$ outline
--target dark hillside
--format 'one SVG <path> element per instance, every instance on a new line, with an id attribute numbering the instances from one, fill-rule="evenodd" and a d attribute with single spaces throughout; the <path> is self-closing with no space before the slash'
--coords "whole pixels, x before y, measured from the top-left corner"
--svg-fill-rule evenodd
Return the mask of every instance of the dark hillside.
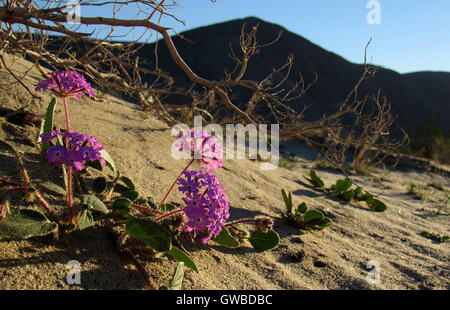
<path id="1" fill-rule="evenodd" d="M 300 36 L 290 32 L 277 25 L 265 22 L 253 17 L 232 21 L 199 28 L 183 33 L 184 37 L 194 42 L 193 44 L 178 37 L 173 39 L 181 54 L 194 71 L 200 75 L 212 80 L 218 80 L 223 78 L 225 69 L 232 70 L 234 63 L 229 57 L 229 44 L 237 45 L 241 28 L 245 22 L 248 26 L 259 24 L 258 41 L 262 43 L 271 42 L 282 29 L 283 34 L 279 41 L 272 46 L 262 49 L 260 53 L 252 59 L 245 78 L 258 80 L 264 77 L 275 67 L 281 65 L 289 54 L 294 54 L 295 60 L 295 71 L 301 71 L 306 80 L 312 80 L 314 72 L 318 74 L 318 81 L 308 93 L 296 103 L 298 109 L 302 109 L 304 105 L 312 105 L 308 118 L 316 118 L 327 113 L 331 113 L 344 98 L 357 81 L 363 69 L 361 65 L 349 62 L 343 58 L 320 47 Z M 377 76 L 365 82 L 361 88 L 360 95 L 373 94 L 379 90 L 389 98 L 393 106 L 393 112 L 399 115 L 397 124 L 406 128 L 416 128 L 421 125 L 426 118 L 435 113 L 441 113 L 441 125 L 446 129 L 450 129 L 450 101 L 450 73 L 444 72 L 421 72 L 403 75 L 388 69 L 383 69 Z M 175 76 L 177 86 L 187 86 L 192 84 L 185 75 L 173 62 L 164 43 L 158 44 L 159 63 L 162 68 Z M 140 57 L 148 57 L 153 54 L 154 44 L 147 46 L 140 50 Z M 245 93 L 233 95 L 242 95 L 241 102 L 246 102 Z"/>

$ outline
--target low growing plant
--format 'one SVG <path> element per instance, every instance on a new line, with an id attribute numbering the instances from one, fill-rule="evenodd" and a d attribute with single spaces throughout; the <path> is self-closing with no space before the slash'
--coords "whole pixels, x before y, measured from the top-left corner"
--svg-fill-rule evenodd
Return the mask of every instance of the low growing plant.
<path id="1" fill-rule="evenodd" d="M 280 158 L 278 166 L 281 168 L 283 168 L 289 170 L 293 170 L 294 166 L 295 168 L 295 163 L 289 160 L 283 159 L 284 158 Z"/>
<path id="2" fill-rule="evenodd" d="M 428 197 L 425 191 L 421 185 L 413 181 L 409 181 L 405 184 L 408 186 L 408 193 L 413 196 L 417 199 L 424 201 L 428 200 Z"/>
<path id="3" fill-rule="evenodd" d="M 439 243 L 449 242 L 450 240 L 450 236 L 445 235 L 441 235 L 436 233 L 425 231 L 424 231 L 420 234 L 424 237 Z"/>
<path id="4" fill-rule="evenodd" d="M 353 184 L 352 180 L 348 178 L 338 180 L 335 184 L 331 185 L 329 188 L 325 187 L 324 181 L 316 175 L 315 171 L 311 170 L 308 176 L 304 177 L 311 185 L 318 189 L 320 189 L 334 196 L 339 198 L 344 201 L 349 202 L 355 201 L 358 202 L 365 202 L 370 209 L 378 212 L 382 212 L 386 210 L 387 206 L 383 202 L 376 198 L 372 195 L 366 192 L 360 187 L 356 187 L 352 188 Z"/>
<path id="5" fill-rule="evenodd" d="M 439 204 L 436 211 L 434 212 L 436 216 L 437 215 L 450 215 L 450 194 L 446 194 L 445 196 Z"/>
<path id="6" fill-rule="evenodd" d="M 295 208 L 293 203 L 292 194 L 291 192 L 286 192 L 285 190 L 281 190 L 283 198 L 287 211 L 284 217 L 292 226 L 308 230 L 321 230 L 331 225 L 332 221 L 328 218 L 321 212 L 316 210 L 309 210 L 307 204 L 304 202 L 300 204 Z"/>

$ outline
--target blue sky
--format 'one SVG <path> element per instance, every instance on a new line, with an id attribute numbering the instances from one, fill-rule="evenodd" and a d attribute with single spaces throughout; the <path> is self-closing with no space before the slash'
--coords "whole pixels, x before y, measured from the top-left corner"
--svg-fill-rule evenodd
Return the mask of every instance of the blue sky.
<path id="1" fill-rule="evenodd" d="M 363 61 L 365 45 L 371 37 L 373 40 L 369 50 L 369 58 L 375 63 L 402 73 L 427 70 L 434 71 L 450 71 L 450 0 L 377 0 L 381 5 L 381 24 L 368 24 L 366 18 L 370 10 L 366 7 L 369 0 L 220 0 L 213 2 L 209 0 L 176 0 L 180 7 L 174 9 L 169 12 L 187 22 L 185 26 L 167 18 L 162 21 L 162 26 L 173 27 L 178 33 L 194 28 L 233 19 L 254 16 L 270 22 L 276 23 L 302 36 L 326 49 L 342 56 L 350 61 L 359 63 Z"/>

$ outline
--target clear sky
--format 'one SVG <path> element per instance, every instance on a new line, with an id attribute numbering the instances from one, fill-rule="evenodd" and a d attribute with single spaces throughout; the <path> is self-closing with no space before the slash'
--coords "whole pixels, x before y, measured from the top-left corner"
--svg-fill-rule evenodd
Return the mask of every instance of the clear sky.
<path id="1" fill-rule="evenodd" d="M 370 62 L 404 73 L 418 71 L 450 71 L 450 0 L 288 0 L 175 0 L 180 6 L 168 11 L 186 22 L 186 26 L 169 18 L 164 18 L 161 24 L 181 32 L 198 27 L 244 17 L 254 16 L 269 22 L 276 23 L 326 49 L 342 56 L 351 62 L 362 63 L 364 58 L 364 48 L 369 39 L 373 39 L 368 54 Z M 370 2 L 378 2 L 380 6 L 380 24 L 371 24 L 367 23 L 367 16 L 372 9 L 367 7 Z M 95 8 L 87 12 L 82 12 L 82 15 L 103 15 L 105 8 Z M 135 17 L 131 8 L 125 8 L 120 17 L 131 19 Z"/>
<path id="2" fill-rule="evenodd" d="M 366 17 L 370 10 L 367 6 L 369 0 L 218 0 L 214 2 L 210 0 L 178 0 L 177 2 L 181 7 L 174 9 L 170 12 L 186 22 L 186 26 L 164 19 L 162 24 L 173 28 L 179 32 L 206 25 L 243 17 L 254 16 L 270 22 L 279 24 L 291 31 L 300 35 L 328 50 L 337 53 L 350 61 L 359 63 L 363 61 L 364 46 L 372 36 L 373 40 L 368 54 L 373 63 L 393 69 L 402 73 L 427 70 L 438 71 L 450 71 L 450 0 L 377 0 L 381 5 L 381 24 L 369 24 Z"/>

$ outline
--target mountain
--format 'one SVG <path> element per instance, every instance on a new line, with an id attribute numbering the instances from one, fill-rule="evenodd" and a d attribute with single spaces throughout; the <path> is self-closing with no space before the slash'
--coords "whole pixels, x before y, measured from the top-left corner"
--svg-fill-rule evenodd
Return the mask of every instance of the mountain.
<path id="1" fill-rule="evenodd" d="M 254 17 L 249 17 L 199 28 L 182 33 L 185 40 L 177 36 L 173 40 L 183 58 L 197 74 L 211 80 L 219 80 L 224 78 L 224 69 L 232 70 L 234 63 L 229 56 L 231 43 L 236 49 L 244 22 L 248 27 L 259 24 L 257 38 L 260 43 L 272 42 L 281 30 L 283 31 L 281 38 L 271 46 L 261 49 L 260 53 L 254 56 L 250 62 L 249 67 L 244 79 L 262 80 L 275 67 L 281 65 L 289 54 L 293 54 L 295 61 L 293 72 L 301 72 L 307 81 L 312 81 L 315 72 L 318 76 L 318 80 L 305 96 L 299 99 L 294 106 L 301 111 L 305 105 L 311 106 L 306 118 L 316 119 L 325 114 L 332 113 L 353 87 L 359 78 L 363 69 L 362 65 L 352 63 L 343 58 L 316 45 L 306 39 L 275 24 L 269 23 Z M 450 131 L 450 72 L 419 72 L 407 74 L 400 74 L 392 70 L 384 68 L 374 77 L 365 81 L 360 90 L 360 95 L 374 94 L 381 90 L 381 94 L 386 95 L 392 104 L 392 112 L 398 115 L 397 124 L 408 129 L 417 129 L 434 114 L 440 114 L 441 127 Z M 159 65 L 163 70 L 172 74 L 178 86 L 189 87 L 192 83 L 172 60 L 168 50 L 163 42 L 159 42 L 157 48 Z M 149 44 L 138 51 L 139 56 L 150 60 L 154 59 L 155 44 Z M 244 92 L 234 94 L 244 106 L 249 95 Z"/>

